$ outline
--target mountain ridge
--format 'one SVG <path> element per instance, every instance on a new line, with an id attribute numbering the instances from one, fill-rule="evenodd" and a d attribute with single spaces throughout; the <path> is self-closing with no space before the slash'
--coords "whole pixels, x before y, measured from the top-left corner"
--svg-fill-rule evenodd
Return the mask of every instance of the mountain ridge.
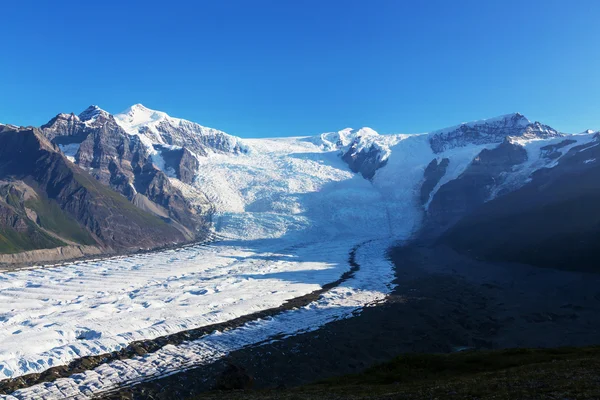
<path id="1" fill-rule="evenodd" d="M 113 115 L 93 104 L 78 114 L 59 114 L 40 127 L 40 132 L 72 162 L 90 174 L 103 185 L 121 194 L 135 207 L 167 221 L 188 240 L 201 239 L 212 230 L 234 237 L 274 237 L 300 233 L 307 229 L 345 230 L 348 215 L 359 219 L 368 232 L 371 228 L 368 224 L 386 226 L 390 233 L 406 238 L 420 231 L 438 235 L 450 228 L 473 209 L 526 185 L 536 171 L 555 167 L 572 148 L 591 141 L 595 133 L 567 135 L 517 113 L 465 123 L 424 134 L 398 134 L 382 135 L 367 127 L 294 138 L 264 139 L 243 139 L 136 104 L 120 114 Z"/>
<path id="2" fill-rule="evenodd" d="M 33 250 L 39 248 L 59 247 L 68 244 L 96 245 L 108 252 L 163 246 L 175 242 L 184 242 L 186 237 L 165 221 L 144 212 L 128 202 L 124 197 L 113 191 L 72 163 L 36 128 L 3 128 L 0 132 L 0 176 L 7 194 L 2 208 L 4 217 L 0 227 L 14 239 L 6 245 L 17 250 Z M 28 241 L 39 236 L 43 241 Z M 16 232 L 20 234 L 21 240 L 15 237 Z"/>

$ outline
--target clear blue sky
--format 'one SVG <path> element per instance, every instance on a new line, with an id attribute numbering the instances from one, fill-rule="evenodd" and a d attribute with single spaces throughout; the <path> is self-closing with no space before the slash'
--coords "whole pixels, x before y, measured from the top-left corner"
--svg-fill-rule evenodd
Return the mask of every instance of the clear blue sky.
<path id="1" fill-rule="evenodd" d="M 116 114 L 135 102 L 244 137 L 301 135 L 368 125 L 381 133 L 424 132 L 466 121 L 518 111 L 569 133 L 600 128 L 600 0 L 564 0 L 478 1 L 322 0 L 123 1 L 39 1 L 9 0 L 2 2 L 0 29 L 0 122 L 38 126 L 60 112 L 79 112 L 92 103 Z"/>

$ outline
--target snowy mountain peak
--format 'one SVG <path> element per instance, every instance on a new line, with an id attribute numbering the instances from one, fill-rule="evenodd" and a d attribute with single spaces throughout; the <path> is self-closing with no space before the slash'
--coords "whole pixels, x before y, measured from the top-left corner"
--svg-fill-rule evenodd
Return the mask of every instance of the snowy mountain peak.
<path id="1" fill-rule="evenodd" d="M 141 128 L 148 125 L 157 123 L 170 117 L 166 113 L 150 109 L 139 103 L 133 105 L 122 112 L 122 113 L 114 115 L 117 121 L 129 134 L 137 134 Z"/>
<path id="2" fill-rule="evenodd" d="M 486 127 L 503 127 L 510 128 L 525 127 L 531 123 L 523 114 L 517 112 L 515 113 L 507 114 L 491 118 L 472 121 L 463 123 L 431 132 L 432 135 L 446 135 L 459 130 L 465 130 L 469 128 Z"/>
<path id="3" fill-rule="evenodd" d="M 435 153 L 439 153 L 457 147 L 463 147 L 470 144 L 478 145 L 496 143 L 501 143 L 507 136 L 531 138 L 543 138 L 560 136 L 560 133 L 548 126 L 537 122 L 533 123 L 520 113 L 512 113 L 493 118 L 469 122 L 432 132 L 429 134 L 431 146 Z"/>
<path id="4" fill-rule="evenodd" d="M 243 153 L 247 151 L 247 147 L 237 138 L 215 129 L 206 127 L 184 119 L 174 118 L 163 112 L 150 109 L 138 103 L 130 107 L 121 113 L 114 116 L 118 124 L 129 134 L 142 136 L 145 142 L 149 142 L 158 145 L 166 145 L 182 147 L 186 147 L 198 155 L 206 155 L 212 152 Z"/>
<path id="5" fill-rule="evenodd" d="M 128 109 L 136 111 L 153 111 L 155 110 L 151 110 L 143 105 L 144 104 L 138 103 L 133 105 Z"/>
<path id="6" fill-rule="evenodd" d="M 530 122 L 530 120 L 526 118 L 523 114 L 516 112 L 517 113 L 508 114 L 504 116 L 504 121 L 509 121 L 515 125 L 519 125 L 524 126 L 528 125 Z"/>
<path id="7" fill-rule="evenodd" d="M 364 127 L 359 129 L 346 128 L 336 132 L 329 132 L 323 133 L 317 136 L 310 137 L 309 140 L 323 149 L 328 151 L 335 150 L 343 150 L 349 147 L 357 138 L 373 136 L 379 136 L 379 134 L 374 130 L 368 127 Z"/>
<path id="8" fill-rule="evenodd" d="M 352 135 L 353 134 L 357 137 L 371 136 L 375 135 L 379 135 L 376 131 L 371 128 L 367 127 L 363 127 L 359 129 L 350 131 Z"/>
<path id="9" fill-rule="evenodd" d="M 95 120 L 100 116 L 107 118 L 111 115 L 110 114 L 96 105 L 92 105 L 79 114 L 78 118 L 82 121 L 91 121 Z"/>

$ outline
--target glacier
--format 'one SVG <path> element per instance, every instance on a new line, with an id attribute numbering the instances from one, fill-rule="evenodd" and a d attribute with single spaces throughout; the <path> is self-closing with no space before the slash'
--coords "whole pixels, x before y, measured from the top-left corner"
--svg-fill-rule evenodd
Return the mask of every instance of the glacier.
<path id="1" fill-rule="evenodd" d="M 359 269 L 354 276 L 305 307 L 284 312 L 272 318 L 253 321 L 241 327 L 211 335 L 134 358 L 110 362 L 83 373 L 18 390 L 5 398 L 84 398 L 216 360 L 231 351 L 283 335 L 291 335 L 317 328 L 328 322 L 357 314 L 362 308 L 384 300 L 393 288 L 394 271 L 386 252 L 393 243 L 408 240 L 421 228 L 430 200 L 443 185 L 459 177 L 482 151 L 494 149 L 505 139 L 527 150 L 527 162 L 516 166 L 492 191 L 492 195 L 525 184 L 533 171 L 554 166 L 557 159 L 546 157 L 544 147 L 561 144 L 566 136 L 516 113 L 466 124 L 430 133 L 381 135 L 369 128 L 349 129 L 304 137 L 259 139 L 242 139 L 135 104 L 114 119 L 128 134 L 137 136 L 153 155 L 158 168 L 167 168 L 154 145 L 188 147 L 200 164 L 192 183 L 181 182 L 169 172 L 169 180 L 190 198 L 208 199 L 213 208 L 212 229 L 217 241 L 160 252 L 0 273 L 0 379 L 13 378 L 64 364 L 87 355 L 102 354 L 121 349 L 133 341 L 152 338 L 233 319 L 238 316 L 278 306 L 290 299 L 304 295 L 340 278 L 349 269 L 348 256 L 354 248 Z M 373 150 L 381 163 L 369 180 L 351 170 L 343 156 L 350 151 L 356 154 Z M 423 205 L 419 196 L 426 166 L 433 160 L 449 159 L 447 168 Z M 577 145 L 595 140 L 593 131 L 578 135 L 569 135 L 562 154 Z"/>

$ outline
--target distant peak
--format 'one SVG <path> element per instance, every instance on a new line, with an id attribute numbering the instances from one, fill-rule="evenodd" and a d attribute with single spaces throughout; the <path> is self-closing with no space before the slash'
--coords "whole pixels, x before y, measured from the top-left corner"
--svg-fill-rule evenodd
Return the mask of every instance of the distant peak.
<path id="1" fill-rule="evenodd" d="M 160 120 L 169 117 L 167 114 L 161 111 L 154 110 L 147 107 L 140 103 L 138 103 L 131 106 L 122 112 L 115 116 L 118 120 L 131 119 L 148 122 Z"/>
<path id="2" fill-rule="evenodd" d="M 354 133 L 358 136 L 360 137 L 363 136 L 378 135 L 378 133 L 374 130 L 372 128 L 366 127 L 362 127 L 362 128 L 355 130 L 351 131 Z"/>
<path id="3" fill-rule="evenodd" d="M 465 123 L 462 125 L 479 125 L 486 124 L 505 123 L 516 126 L 518 125 L 525 126 L 532 122 L 522 114 L 518 112 L 514 112 L 496 117 L 487 119 Z"/>
<path id="4" fill-rule="evenodd" d="M 140 103 L 138 103 L 133 105 L 129 108 L 132 110 L 136 110 L 151 111 L 150 109 L 146 107 L 142 104 Z"/>
<path id="5" fill-rule="evenodd" d="M 81 121 L 88 121 L 96 118 L 101 115 L 105 117 L 109 116 L 110 114 L 96 105 L 91 105 L 86 109 L 82 112 L 78 116 Z"/>
<path id="6" fill-rule="evenodd" d="M 522 114 L 518 112 L 514 112 L 516 113 L 509 114 L 505 117 L 511 117 L 509 118 L 515 121 L 530 123 L 530 120 L 527 118 Z"/>
<path id="7" fill-rule="evenodd" d="M 131 106 L 120 114 L 166 114 L 163 112 L 151 109 L 147 107 L 140 103 L 138 103 Z"/>
<path id="8" fill-rule="evenodd" d="M 464 122 L 460 124 L 431 132 L 431 134 L 438 134 L 445 135 L 457 131 L 461 131 L 467 128 L 473 128 L 483 126 L 510 128 L 524 128 L 531 124 L 531 121 L 522 114 L 518 112 L 506 114 L 491 118 L 472 121 L 468 122 Z"/>

